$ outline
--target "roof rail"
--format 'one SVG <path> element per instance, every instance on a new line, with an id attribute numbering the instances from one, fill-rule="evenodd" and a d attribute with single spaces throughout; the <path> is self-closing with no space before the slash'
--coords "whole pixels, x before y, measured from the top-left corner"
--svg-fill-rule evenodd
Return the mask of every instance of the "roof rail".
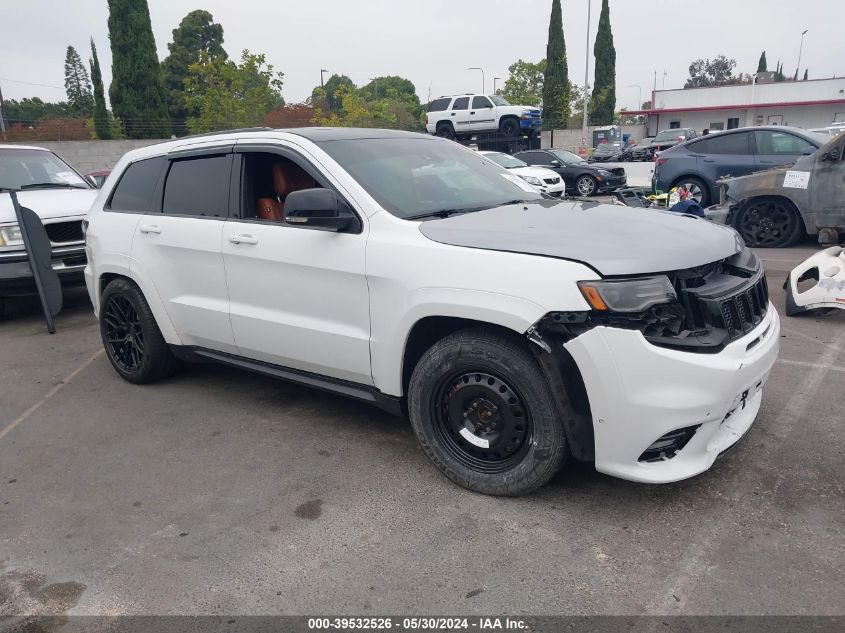
<path id="1" fill-rule="evenodd" d="M 267 131 L 273 130 L 276 128 L 268 127 L 259 127 L 251 127 L 230 129 L 185 136 L 183 137 L 179 137 L 174 140 L 192 139 L 234 133 L 248 132 Z"/>

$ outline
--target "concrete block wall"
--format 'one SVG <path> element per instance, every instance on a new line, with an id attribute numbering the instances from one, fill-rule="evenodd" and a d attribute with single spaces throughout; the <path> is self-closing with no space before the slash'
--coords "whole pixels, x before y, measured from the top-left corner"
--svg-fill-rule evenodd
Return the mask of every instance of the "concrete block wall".
<path id="1" fill-rule="evenodd" d="M 53 151 L 83 175 L 90 172 L 111 169 L 124 154 L 131 150 L 159 143 L 165 142 L 170 139 L 154 140 L 143 139 L 145 140 L 101 140 L 79 141 L 55 141 L 33 142 L 31 145 L 47 148 Z"/>

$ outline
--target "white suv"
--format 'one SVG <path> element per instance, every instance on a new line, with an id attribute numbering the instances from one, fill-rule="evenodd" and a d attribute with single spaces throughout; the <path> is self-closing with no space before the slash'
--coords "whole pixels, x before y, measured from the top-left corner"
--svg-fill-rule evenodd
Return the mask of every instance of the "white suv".
<path id="1" fill-rule="evenodd" d="M 184 139 L 132 151 L 121 159 L 88 215 L 86 279 L 107 354 L 116 372 L 130 382 L 145 383 L 168 376 L 184 360 L 220 362 L 367 401 L 408 417 L 424 451 L 446 476 L 465 487 L 488 494 L 516 495 L 544 485 L 568 457 L 593 461 L 598 471 L 641 482 L 670 482 L 703 472 L 750 428 L 760 406 L 763 387 L 778 351 L 779 319 L 768 298 L 762 266 L 731 229 L 677 213 L 546 199 L 519 178 L 473 151 L 442 139 L 400 131 L 317 128 L 241 131 Z"/>
<path id="2" fill-rule="evenodd" d="M 480 95 L 467 94 L 450 97 L 441 97 L 432 101 L 427 108 L 427 131 L 431 134 L 450 139 L 466 140 L 479 133 L 498 132 L 507 137 L 534 136 L 542 127 L 541 110 L 535 107 L 512 105 L 500 95 Z"/>

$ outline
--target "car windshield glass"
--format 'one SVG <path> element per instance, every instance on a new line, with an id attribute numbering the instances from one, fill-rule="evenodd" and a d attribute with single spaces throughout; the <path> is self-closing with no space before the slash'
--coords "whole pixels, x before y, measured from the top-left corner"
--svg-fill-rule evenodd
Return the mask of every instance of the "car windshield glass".
<path id="1" fill-rule="evenodd" d="M 90 187 L 82 177 L 53 153 L 45 150 L 17 149 L 5 149 L 0 149 L 0 188 L 22 189 L 53 188 L 71 187 L 88 189 Z"/>
<path id="2" fill-rule="evenodd" d="M 564 150 L 550 150 L 550 154 L 551 153 L 559 160 L 563 163 L 571 165 L 574 164 L 579 164 L 587 162 L 583 158 L 571 152 Z"/>
<path id="3" fill-rule="evenodd" d="M 335 160 L 384 208 L 394 215 L 403 218 L 447 210 L 472 210 L 492 207 L 514 200 L 528 200 L 541 199 L 541 195 L 523 180 L 473 151 L 452 142 L 429 138 L 409 138 L 408 137 L 322 141 L 319 146 Z"/>
<path id="4" fill-rule="evenodd" d="M 499 165 L 508 169 L 522 167 L 526 167 L 527 163 L 515 157 L 502 153 L 495 152 L 493 153 L 481 154 Z"/>
<path id="5" fill-rule="evenodd" d="M 655 138 L 655 141 L 659 142 L 662 141 L 672 141 L 676 140 L 680 136 L 686 136 L 685 131 L 680 129 L 673 129 L 660 132 Z"/>
<path id="6" fill-rule="evenodd" d="M 498 95 L 492 95 L 488 98 L 497 106 L 507 106 L 511 105 L 508 100 Z"/>

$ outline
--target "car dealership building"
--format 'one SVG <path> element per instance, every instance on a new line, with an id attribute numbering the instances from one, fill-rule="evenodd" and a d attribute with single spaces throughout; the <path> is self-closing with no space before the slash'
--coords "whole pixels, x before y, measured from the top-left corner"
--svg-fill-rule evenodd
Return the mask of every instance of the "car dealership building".
<path id="1" fill-rule="evenodd" d="M 771 73 L 759 73 L 753 84 L 666 90 L 657 90 L 652 93 L 652 108 L 628 113 L 645 116 L 648 135 L 652 136 L 662 130 L 674 128 L 692 128 L 701 133 L 704 129 L 724 130 L 755 125 L 789 125 L 808 129 L 826 127 L 832 123 L 845 121 L 845 78 L 774 82 Z"/>

